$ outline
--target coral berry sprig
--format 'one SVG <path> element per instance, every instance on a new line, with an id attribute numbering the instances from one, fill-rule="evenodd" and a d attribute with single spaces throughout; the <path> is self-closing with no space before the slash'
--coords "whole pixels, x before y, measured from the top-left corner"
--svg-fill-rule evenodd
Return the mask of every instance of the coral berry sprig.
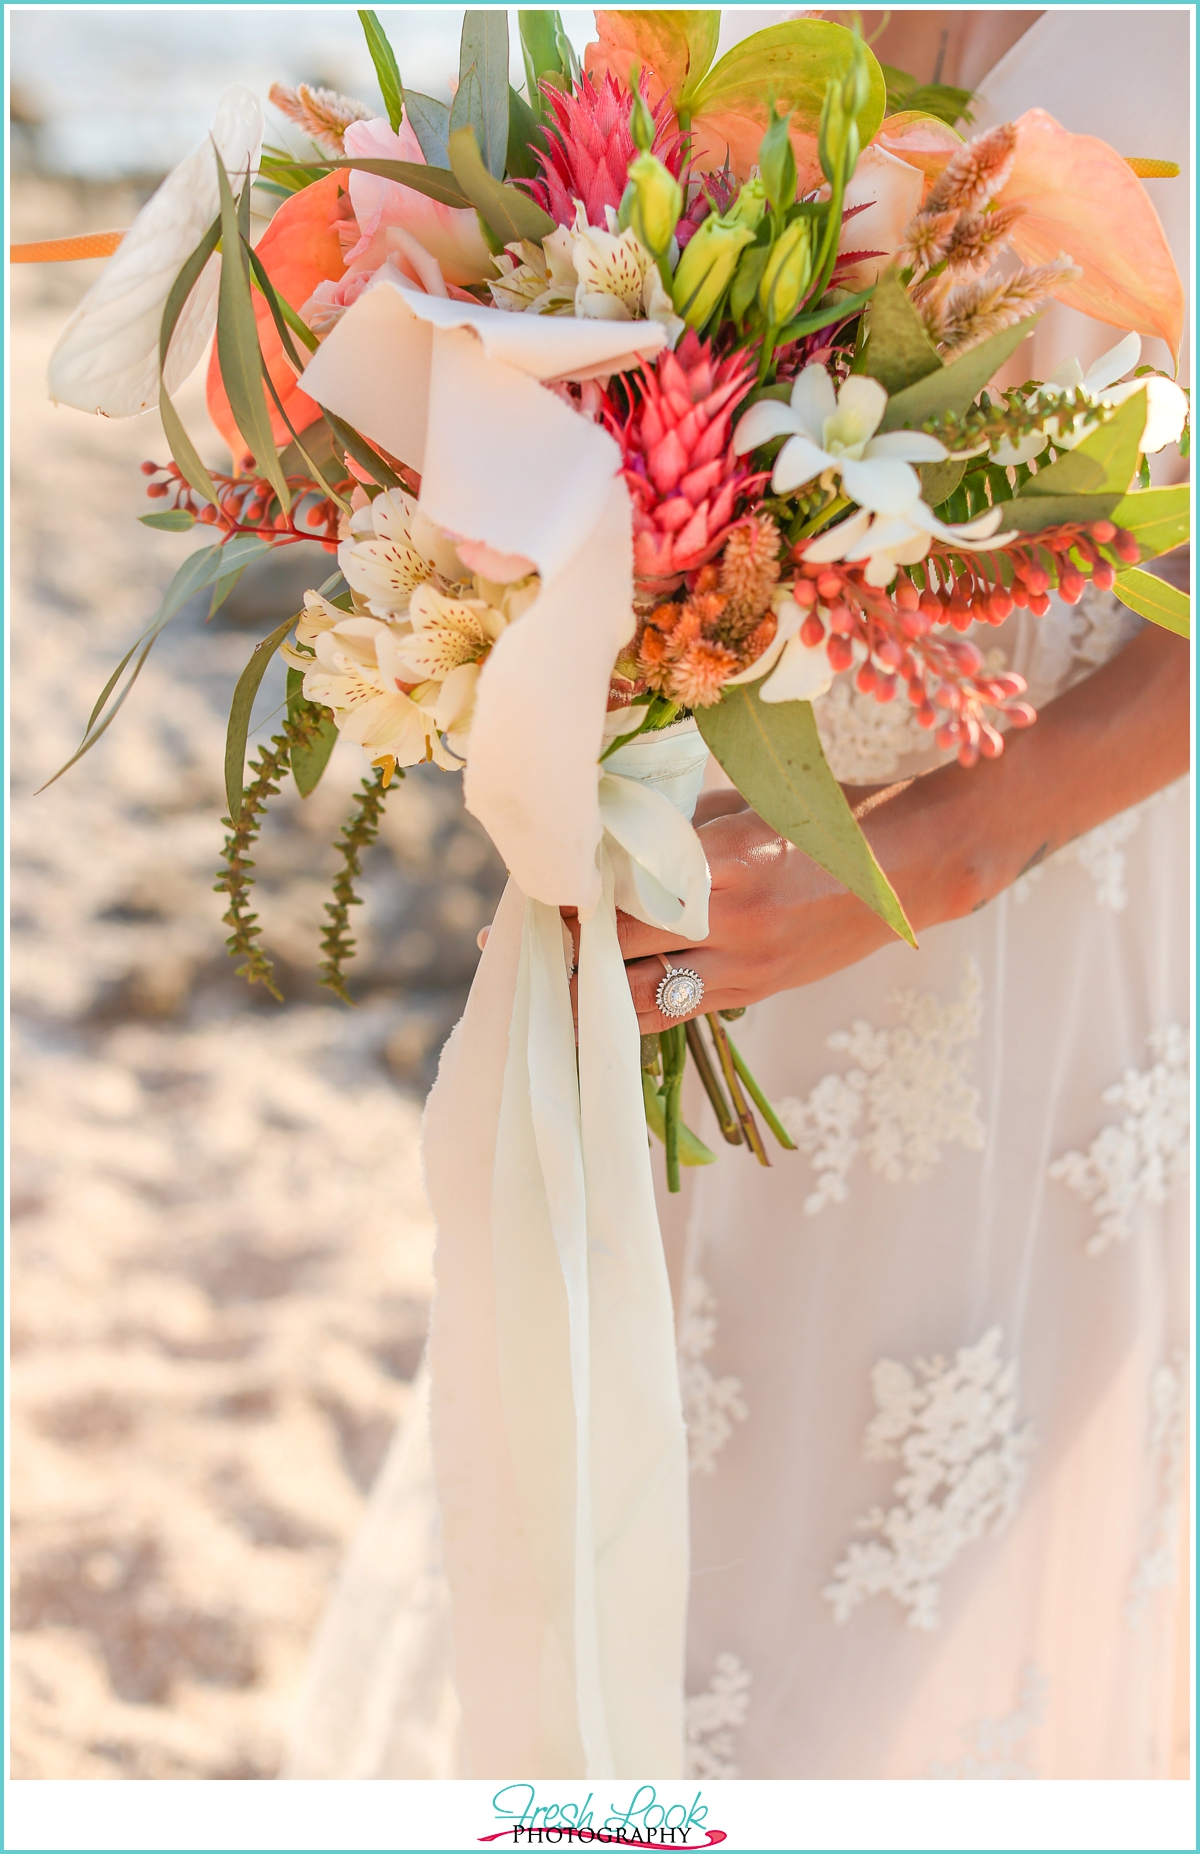
<path id="1" fill-rule="evenodd" d="M 216 471 L 210 473 L 219 495 L 216 504 L 205 501 L 188 485 L 177 464 L 160 465 L 148 460 L 141 465 L 142 474 L 155 479 L 147 485 L 147 496 L 156 499 L 172 496 L 171 507 L 193 515 L 199 523 L 216 527 L 222 543 L 236 534 L 254 534 L 274 545 L 287 545 L 297 541 L 316 540 L 329 552 L 336 551 L 339 507 L 312 478 L 299 474 L 286 477 L 292 500 L 292 512 L 284 511 L 270 482 L 255 473 L 255 459 L 248 455 L 242 459 L 243 473 L 236 477 Z M 339 493 L 352 491 L 354 484 L 350 479 L 332 485 Z"/>

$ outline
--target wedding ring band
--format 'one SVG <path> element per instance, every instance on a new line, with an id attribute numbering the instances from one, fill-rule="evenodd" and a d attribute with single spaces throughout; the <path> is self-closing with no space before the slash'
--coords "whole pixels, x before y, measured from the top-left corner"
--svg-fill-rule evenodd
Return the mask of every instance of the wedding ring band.
<path id="1" fill-rule="evenodd" d="M 659 955 L 665 968 L 665 975 L 656 989 L 656 1003 L 662 1015 L 668 1018 L 677 1018 L 690 1015 L 698 1008 L 704 996 L 705 986 L 702 977 L 692 968 L 674 968 L 663 955 Z"/>

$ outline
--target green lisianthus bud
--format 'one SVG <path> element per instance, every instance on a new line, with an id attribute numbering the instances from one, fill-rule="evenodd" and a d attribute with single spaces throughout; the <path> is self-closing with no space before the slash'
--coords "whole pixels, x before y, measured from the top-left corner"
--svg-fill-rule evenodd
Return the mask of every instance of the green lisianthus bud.
<path id="1" fill-rule="evenodd" d="M 717 307 L 735 272 L 741 251 L 755 238 L 753 229 L 734 220 L 733 215 L 711 215 L 703 222 L 684 249 L 673 279 L 673 302 L 676 310 L 692 328 L 701 329 Z"/>
<path id="2" fill-rule="evenodd" d="M 768 196 L 764 179 L 756 175 L 743 185 L 735 201 L 725 216 L 728 223 L 749 227 L 752 231 L 756 230 L 766 212 Z"/>
<path id="3" fill-rule="evenodd" d="M 639 90 L 637 76 L 633 75 L 633 92 L 629 124 L 630 131 L 635 147 L 643 154 L 649 154 L 653 144 L 655 131 L 653 117 L 644 98 Z"/>
<path id="4" fill-rule="evenodd" d="M 772 103 L 772 120 L 760 145 L 759 164 L 768 202 L 774 213 L 784 211 L 795 202 L 797 185 L 797 167 L 789 133 L 791 115 L 779 116 Z"/>
<path id="5" fill-rule="evenodd" d="M 667 254 L 684 205 L 682 190 L 678 182 L 661 161 L 649 153 L 642 153 L 629 165 L 626 190 L 621 203 L 618 219 L 621 230 L 631 226 L 643 245 L 659 260 Z"/>
<path id="6" fill-rule="evenodd" d="M 812 229 L 810 219 L 802 218 L 791 223 L 771 247 L 759 286 L 759 301 L 769 328 L 781 328 L 792 318 L 803 298 L 813 275 Z"/>

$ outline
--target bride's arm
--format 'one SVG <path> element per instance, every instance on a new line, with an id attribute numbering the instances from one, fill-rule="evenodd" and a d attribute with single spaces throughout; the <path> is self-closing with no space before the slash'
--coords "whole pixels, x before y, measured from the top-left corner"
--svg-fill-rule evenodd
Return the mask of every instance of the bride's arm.
<path id="1" fill-rule="evenodd" d="M 954 763 L 903 785 L 847 795 L 917 934 L 983 906 L 1024 873 L 1070 841 L 1182 776 L 1189 760 L 1189 650 L 1184 641 L 1148 625 L 1120 654 L 1043 709 L 1034 728 L 1007 734 L 1004 754 L 967 770 Z M 709 818 L 700 828 L 713 876 L 709 939 L 685 955 L 706 982 L 705 1009 L 733 1008 L 818 979 L 860 960 L 894 938 L 873 912 L 743 806 Z M 664 969 L 657 952 L 681 953 L 680 941 L 622 915 L 619 922 L 633 994 L 645 1032 L 663 1027 L 653 996 Z M 713 800 L 739 804 L 735 794 L 713 794 Z"/>

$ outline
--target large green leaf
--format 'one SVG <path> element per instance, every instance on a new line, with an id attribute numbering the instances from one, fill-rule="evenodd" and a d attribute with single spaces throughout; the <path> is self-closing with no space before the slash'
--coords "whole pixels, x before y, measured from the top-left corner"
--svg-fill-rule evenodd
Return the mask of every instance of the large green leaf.
<path id="1" fill-rule="evenodd" d="M 251 295 L 248 243 L 249 186 L 243 189 L 240 209 L 234 200 L 223 161 L 216 155 L 221 207 L 222 260 L 218 302 L 217 347 L 221 376 L 235 423 L 262 475 L 270 481 L 285 512 L 290 509 L 290 491 L 279 465 L 263 383 L 263 365 Z"/>
<path id="2" fill-rule="evenodd" d="M 495 179 L 485 168 L 472 128 L 468 127 L 451 132 L 449 147 L 452 169 L 464 193 L 501 246 L 524 238 L 538 243 L 554 229 L 554 221 L 526 194 Z"/>
<path id="3" fill-rule="evenodd" d="M 529 103 L 538 119 L 544 121 L 547 110 L 539 87 L 544 78 L 564 89 L 570 88 L 576 75 L 576 59 L 557 9 L 519 9 L 517 15 Z"/>
<path id="4" fill-rule="evenodd" d="M 180 271 L 167 298 L 160 327 L 159 358 L 160 389 L 159 394 L 160 419 L 173 457 L 188 484 L 209 502 L 216 503 L 217 493 L 209 474 L 199 457 L 167 393 L 162 377 L 171 340 L 180 315 L 221 235 L 221 222 L 219 216 L 209 228 Z"/>
<path id="5" fill-rule="evenodd" d="M 93 707 L 80 746 L 72 756 L 45 785 L 53 784 L 97 743 L 127 699 L 157 638 L 192 596 L 244 567 L 270 550 L 270 543 L 252 535 L 238 535 L 226 542 L 201 548 L 189 555 L 177 570 L 148 629 L 139 636 L 112 672 Z M 114 702 L 108 705 L 131 661 L 134 669 Z"/>
<path id="6" fill-rule="evenodd" d="M 1073 449 L 1064 453 L 1051 465 L 1031 476 L 1021 492 L 1025 498 L 1064 494 L 1126 493 L 1136 472 L 1146 417 L 1145 392 L 1132 394 L 1116 411 Z"/>
<path id="7" fill-rule="evenodd" d="M 1116 525 L 1134 535 L 1142 551 L 1142 561 L 1167 553 L 1190 537 L 1190 493 L 1188 485 L 1180 484 L 1169 487 L 1132 492 L 1119 500 L 1108 513 Z"/>
<path id="8" fill-rule="evenodd" d="M 890 399 L 879 430 L 888 431 L 905 426 L 916 427 L 944 412 L 964 413 L 1001 366 L 1033 330 L 1039 318 L 1035 315 L 988 338 L 962 356 L 902 390 Z"/>
<path id="9" fill-rule="evenodd" d="M 239 820 L 242 808 L 245 755 L 251 714 L 255 698 L 270 661 L 296 622 L 294 614 L 257 645 L 236 686 L 228 722 L 224 767 L 226 792 L 230 819 L 235 826 Z"/>
<path id="10" fill-rule="evenodd" d="M 936 510 L 958 487 L 967 469 L 967 461 L 952 457 L 918 467 L 923 499 L 928 506 Z"/>
<path id="11" fill-rule="evenodd" d="M 302 797 L 308 797 L 318 784 L 330 757 L 338 736 L 338 730 L 331 711 L 323 710 L 316 737 L 308 747 L 293 747 L 290 758 L 293 777 Z M 303 696 L 303 673 L 290 666 L 287 675 L 287 705 L 289 716 L 294 720 L 299 718 L 301 707 L 311 708 Z"/>
<path id="12" fill-rule="evenodd" d="M 1003 503 L 1002 529 L 1033 533 L 1065 523 L 1086 523 L 1111 517 L 1121 497 L 1115 492 L 1090 494 L 1034 495 L 1026 493 Z"/>
<path id="13" fill-rule="evenodd" d="M 509 89 L 509 130 L 506 163 L 506 172 L 512 178 L 533 179 L 541 172 L 536 150 L 546 147 L 538 118 L 523 97 L 514 88 Z"/>
<path id="14" fill-rule="evenodd" d="M 330 158 L 324 165 L 326 171 L 348 169 L 367 172 L 412 188 L 440 203 L 459 209 L 469 208 L 472 203 L 453 174 L 448 170 L 424 164 L 390 160 L 380 158 L 351 156 L 342 158 Z"/>
<path id="15" fill-rule="evenodd" d="M 829 79 L 842 79 L 850 68 L 854 35 L 844 27 L 824 20 L 804 18 L 773 25 L 738 42 L 696 84 L 690 76 L 679 106 L 693 118 L 762 117 L 765 130 L 768 102 L 772 97 L 780 110 L 794 112 L 794 127 L 816 133 Z M 883 120 L 887 90 L 880 66 L 868 48 L 866 58 L 869 77 L 868 100 L 856 119 L 862 147 L 871 142 Z M 705 17 L 680 13 L 665 16 L 672 19 Z M 720 14 L 710 15 L 719 27 Z"/>
<path id="16" fill-rule="evenodd" d="M 1133 566 L 1117 574 L 1113 589 L 1122 602 L 1148 620 L 1184 638 L 1190 638 L 1190 597 L 1161 579 Z"/>
<path id="17" fill-rule="evenodd" d="M 466 85 L 473 100 L 467 121 L 475 129 L 484 165 L 491 176 L 500 181 L 504 176 L 509 134 L 509 47 L 507 10 L 498 8 L 465 10 L 460 44 L 459 89 L 450 112 L 450 132 L 465 124 L 457 115 L 459 96 Z M 478 86 L 478 102 L 475 89 L 468 85 L 468 75 L 473 69 Z"/>
<path id="18" fill-rule="evenodd" d="M 372 480 L 386 488 L 401 487 L 401 478 L 354 428 L 323 407 L 323 415 L 335 442 L 363 468 L 369 472 Z"/>
<path id="19" fill-rule="evenodd" d="M 868 337 L 862 371 L 877 380 L 892 395 L 942 369 L 943 364 L 903 283 L 898 268 L 892 267 L 877 279 L 868 315 Z"/>
<path id="20" fill-rule="evenodd" d="M 758 684 L 727 689 L 720 704 L 696 710 L 697 725 L 708 746 L 740 792 L 763 819 L 873 909 L 899 935 L 915 946 L 916 940 L 899 901 L 877 861 L 825 759 L 810 703 L 797 701 L 767 705 L 760 700 Z"/>
<path id="21" fill-rule="evenodd" d="M 399 71 L 393 50 L 385 32 L 374 11 L 359 9 L 358 14 L 375 70 L 388 119 L 393 132 L 399 130 L 404 104 L 404 93 Z"/>

